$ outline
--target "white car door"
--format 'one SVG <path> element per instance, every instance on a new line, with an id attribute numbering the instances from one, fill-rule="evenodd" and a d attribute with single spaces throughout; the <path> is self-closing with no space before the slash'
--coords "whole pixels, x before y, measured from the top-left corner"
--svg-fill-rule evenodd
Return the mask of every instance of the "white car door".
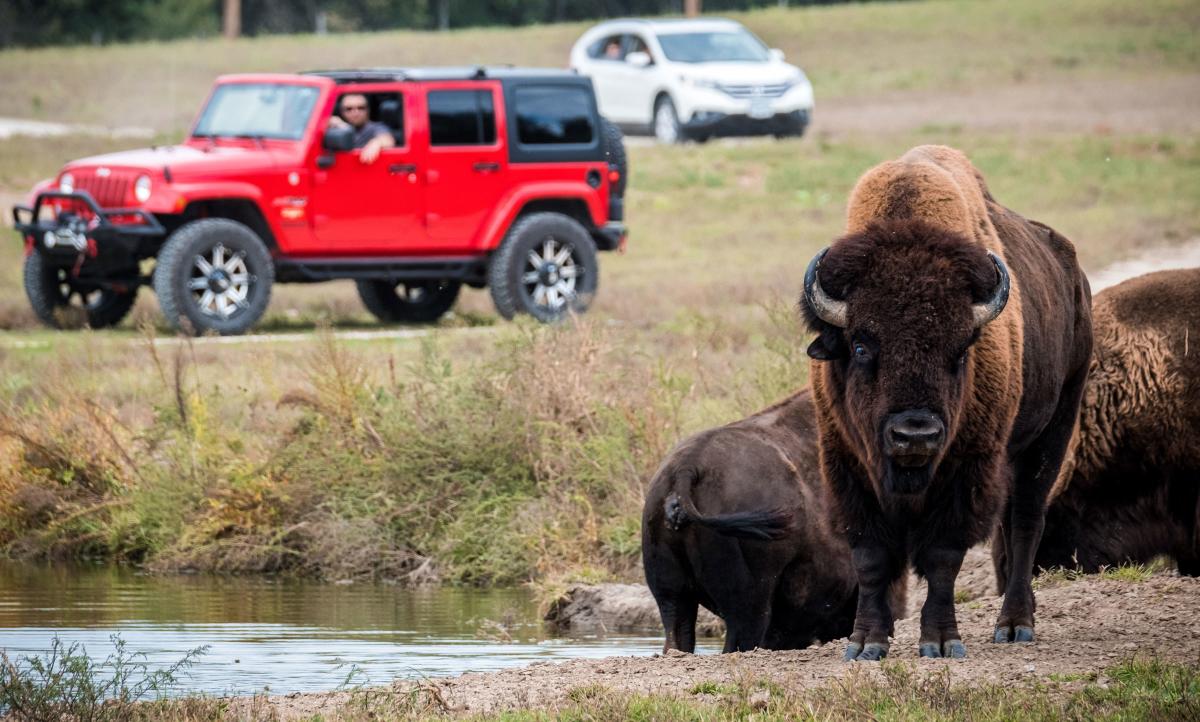
<path id="1" fill-rule="evenodd" d="M 582 70 L 592 78 L 599 108 L 602 115 L 617 123 L 629 122 L 625 84 L 629 81 L 629 67 L 624 60 L 624 34 L 616 34 L 606 37 L 588 48 L 587 67 Z"/>
<path id="2" fill-rule="evenodd" d="M 626 64 L 630 71 L 625 89 L 624 102 L 627 106 L 628 122 L 649 125 L 653 122 L 654 100 L 657 90 L 664 86 L 659 77 L 663 69 L 654 52 L 652 52 L 645 38 L 637 34 L 631 34 L 626 37 L 627 53 L 637 52 L 647 54 L 651 59 L 651 64 L 641 68 Z"/>

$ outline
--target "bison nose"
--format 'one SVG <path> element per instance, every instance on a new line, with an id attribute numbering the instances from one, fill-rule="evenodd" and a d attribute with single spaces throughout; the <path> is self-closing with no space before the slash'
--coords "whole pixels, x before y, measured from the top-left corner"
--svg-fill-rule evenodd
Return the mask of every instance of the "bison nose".
<path id="1" fill-rule="evenodd" d="M 885 438 L 888 456 L 896 457 L 928 457 L 938 453 L 945 439 L 945 426 L 939 417 L 930 411 L 922 409 L 903 412 L 891 415 L 888 419 L 885 428 Z"/>

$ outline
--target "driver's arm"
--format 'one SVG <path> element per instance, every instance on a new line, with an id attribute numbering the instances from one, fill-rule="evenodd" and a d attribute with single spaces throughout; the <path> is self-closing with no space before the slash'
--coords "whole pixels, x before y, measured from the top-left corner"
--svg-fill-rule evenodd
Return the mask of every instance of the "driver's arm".
<path id="1" fill-rule="evenodd" d="M 395 147 L 395 140 L 391 132 L 383 131 L 370 140 L 362 149 L 360 155 L 360 161 L 365 164 L 370 164 L 376 159 L 382 149 Z"/>

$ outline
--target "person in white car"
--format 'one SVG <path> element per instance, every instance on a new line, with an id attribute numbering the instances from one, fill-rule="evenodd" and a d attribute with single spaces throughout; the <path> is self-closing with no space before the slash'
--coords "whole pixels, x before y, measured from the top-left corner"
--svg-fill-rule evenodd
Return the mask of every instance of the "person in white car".
<path id="1" fill-rule="evenodd" d="M 653 20 L 628 19 L 603 22 L 584 33 L 571 50 L 571 66 L 593 80 L 601 113 L 628 132 L 651 132 L 664 144 L 690 139 L 702 141 L 714 136 L 771 134 L 780 137 L 802 135 L 810 122 L 813 109 L 813 88 L 801 69 L 783 61 L 783 52 L 770 48 L 738 22 L 719 19 Z"/>

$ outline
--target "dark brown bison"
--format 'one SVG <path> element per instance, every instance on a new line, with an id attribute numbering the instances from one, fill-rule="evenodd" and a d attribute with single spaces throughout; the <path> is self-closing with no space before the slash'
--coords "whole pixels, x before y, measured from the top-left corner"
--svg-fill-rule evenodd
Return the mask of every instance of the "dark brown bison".
<path id="1" fill-rule="evenodd" d="M 1093 307 L 1095 348 L 1078 427 L 1047 513 L 1046 529 L 1035 559 L 1036 566 L 1078 568 L 1090 572 L 1125 562 L 1146 562 L 1163 553 L 1174 558 L 1181 574 L 1200 576 L 1200 322 L 1200 268 L 1153 273 L 1133 279 L 1097 294 Z M 1006 582 L 1003 547 L 996 545 L 993 553 L 1001 585 Z M 1190 338 L 1193 327 L 1199 331 L 1196 339 Z"/>
<path id="2" fill-rule="evenodd" d="M 846 542 L 831 529 L 817 466 L 816 438 L 811 392 L 805 391 L 746 419 L 692 436 L 679 444 L 659 469 L 647 494 L 643 517 L 643 560 L 647 582 L 657 602 L 666 634 L 665 649 L 694 650 L 696 616 L 700 603 L 724 619 L 727 629 L 724 651 L 796 648 L 845 636 L 851 631 L 857 597 L 855 577 Z M 902 605 L 904 586 L 897 584 L 895 604 Z"/>
<path id="3" fill-rule="evenodd" d="M 928 595 L 921 614 L 920 655 L 964 657 L 953 604 L 954 583 L 967 548 L 987 538 L 1000 516 L 1009 574 L 994 638 L 998 642 L 1033 641 L 1034 605 L 1031 578 L 1034 555 L 1043 530 L 1045 504 L 1064 457 L 1079 408 L 1091 353 L 1090 293 L 1070 242 L 1046 226 L 1023 218 L 993 201 L 979 173 L 959 151 L 941 146 L 923 146 L 867 172 L 852 190 L 846 234 L 814 258 L 806 272 L 803 312 L 817 338 L 809 348 L 822 471 L 857 571 L 860 595 L 846 659 L 875 660 L 887 655 L 896 612 L 889 603 L 888 588 L 905 574 L 909 564 L 928 581 Z"/>

